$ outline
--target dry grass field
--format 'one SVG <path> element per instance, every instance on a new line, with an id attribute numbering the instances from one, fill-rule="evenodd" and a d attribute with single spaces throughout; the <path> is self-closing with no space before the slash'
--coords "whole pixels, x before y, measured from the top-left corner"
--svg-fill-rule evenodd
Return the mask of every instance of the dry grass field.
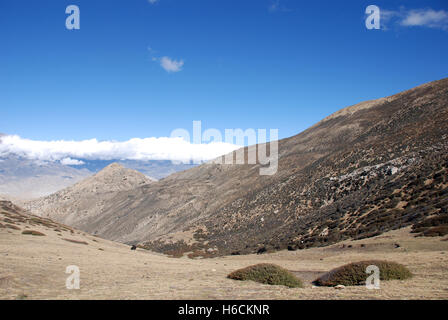
<path id="1" fill-rule="evenodd" d="M 408 228 L 390 232 L 373 238 L 356 241 L 347 241 L 328 247 L 294 251 L 284 251 L 260 255 L 233 256 L 208 259 L 172 258 L 140 249 L 131 251 L 129 246 L 97 238 L 75 230 L 65 229 L 31 221 L 15 222 L 14 227 L 0 227 L 0 299 L 448 299 L 448 242 L 439 237 L 429 238 L 415 238 Z M 379 259 L 399 262 L 407 266 L 414 275 L 413 279 L 402 281 L 382 281 L 380 290 L 368 290 L 365 286 L 350 287 L 340 290 L 323 287 L 314 287 L 312 283 L 320 274 L 352 261 Z M 305 287 L 292 289 L 281 286 L 272 286 L 226 279 L 227 275 L 234 270 L 258 263 L 274 263 L 291 271 L 303 280 Z M 68 265 L 77 265 L 80 269 L 80 290 L 67 290 L 65 283 L 68 276 L 65 272 Z M 39 232 L 45 235 L 22 234 L 25 230 Z"/>

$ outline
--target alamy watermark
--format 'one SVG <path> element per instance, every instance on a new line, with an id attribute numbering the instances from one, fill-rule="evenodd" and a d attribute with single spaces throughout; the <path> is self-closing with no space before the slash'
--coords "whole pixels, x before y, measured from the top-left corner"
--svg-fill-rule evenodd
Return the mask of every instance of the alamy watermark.
<path id="1" fill-rule="evenodd" d="M 65 26 L 66 25 L 67 30 L 74 30 L 72 29 L 79 30 L 80 28 L 80 10 L 78 6 L 76 5 L 70 5 L 66 7 L 66 9 L 65 13 L 70 15 L 66 18 Z"/>
<path id="2" fill-rule="evenodd" d="M 366 8 L 365 13 L 368 15 L 365 21 L 366 28 L 370 30 L 375 29 L 380 29 L 380 25 L 381 17 L 380 9 L 378 6 L 374 5 L 370 5 Z"/>
<path id="3" fill-rule="evenodd" d="M 202 121 L 193 121 L 193 133 L 191 136 L 188 130 L 181 128 L 176 129 L 171 132 L 171 137 L 181 137 L 186 141 L 194 144 L 211 143 L 211 142 L 218 143 L 224 142 L 230 144 L 235 144 L 242 147 L 226 155 L 213 159 L 211 163 L 225 165 L 241 165 L 246 164 L 253 165 L 260 164 L 259 175 L 273 175 L 277 173 L 278 167 L 278 129 L 269 129 L 269 143 L 267 140 L 267 129 L 225 129 L 224 135 L 217 129 L 208 129 L 202 132 Z M 200 165 L 201 161 L 191 159 L 192 162 Z"/>
<path id="4" fill-rule="evenodd" d="M 371 275 L 366 279 L 366 285 L 367 289 L 371 290 L 376 289 L 380 289 L 380 270 L 378 266 L 373 265 L 369 265 L 366 269 L 366 273 Z"/>
<path id="5" fill-rule="evenodd" d="M 65 273 L 66 273 L 71 275 L 67 277 L 66 282 L 66 288 L 70 290 L 76 289 L 80 289 L 80 270 L 78 266 L 75 265 L 71 265 L 66 267 L 66 269 Z"/>
<path id="6" fill-rule="evenodd" d="M 366 9 L 364 13 L 368 15 L 365 21 L 366 28 L 370 30 L 375 29 L 381 29 L 380 25 L 381 17 L 380 8 L 375 5 L 369 5 Z M 66 7 L 65 13 L 70 15 L 66 18 L 65 25 L 68 30 L 80 30 L 80 11 L 79 6 L 71 4 Z"/>

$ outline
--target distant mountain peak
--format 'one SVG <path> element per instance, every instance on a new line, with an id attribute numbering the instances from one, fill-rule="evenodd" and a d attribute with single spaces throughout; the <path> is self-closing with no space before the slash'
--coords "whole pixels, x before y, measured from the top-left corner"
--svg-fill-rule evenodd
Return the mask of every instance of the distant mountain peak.
<path id="1" fill-rule="evenodd" d="M 129 170 L 128 173 L 133 172 L 138 173 L 137 171 L 130 169 L 125 168 L 125 167 L 118 163 L 112 163 L 101 170 L 95 175 L 97 176 L 99 175 L 112 174 Z"/>
<path id="2" fill-rule="evenodd" d="M 36 214 L 54 219 L 63 223 L 82 226 L 82 221 L 101 215 L 104 205 L 110 202 L 115 195 L 120 192 L 136 189 L 139 187 L 154 182 L 152 180 L 136 170 L 126 168 L 120 164 L 116 163 L 112 163 L 96 174 L 85 179 L 69 187 L 45 197 L 27 202 L 25 207 Z"/>
<path id="3" fill-rule="evenodd" d="M 99 183 L 103 183 L 106 185 L 112 183 L 116 184 L 117 183 L 119 184 L 129 179 L 132 179 L 139 184 L 152 182 L 153 180 L 149 178 L 142 173 L 132 169 L 126 168 L 122 165 L 118 163 L 112 163 L 91 177 L 85 180 L 90 183 L 94 182 Z"/>
<path id="4" fill-rule="evenodd" d="M 105 167 L 103 170 L 112 170 L 121 169 L 125 169 L 125 167 L 120 164 L 116 162 L 113 163 Z"/>

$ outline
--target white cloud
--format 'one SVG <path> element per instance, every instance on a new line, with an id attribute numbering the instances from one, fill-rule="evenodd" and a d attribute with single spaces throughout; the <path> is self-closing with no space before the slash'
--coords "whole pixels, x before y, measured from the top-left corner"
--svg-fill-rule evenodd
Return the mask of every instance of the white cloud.
<path id="1" fill-rule="evenodd" d="M 9 154 L 15 154 L 32 160 L 47 161 L 60 161 L 61 163 L 73 165 L 81 165 L 79 159 L 94 160 L 170 160 L 184 162 L 194 161 L 198 162 L 211 160 L 238 149 L 237 145 L 221 142 L 213 142 L 206 144 L 193 144 L 181 138 L 170 138 L 166 137 L 154 138 L 134 138 L 124 142 L 110 141 L 99 141 L 95 139 L 79 141 L 66 141 L 62 140 L 54 141 L 41 141 L 24 139 L 16 135 L 2 136 L 0 144 L 0 156 L 5 156 Z"/>
<path id="2" fill-rule="evenodd" d="M 388 30 L 388 25 L 391 20 L 395 18 L 400 16 L 400 13 L 401 12 L 382 9 L 380 10 L 381 20 L 381 29 L 386 30 Z"/>
<path id="3" fill-rule="evenodd" d="M 177 60 L 179 61 L 170 58 L 166 56 L 163 57 L 159 59 L 161 67 L 166 71 L 169 72 L 177 72 L 181 71 L 184 64 L 184 61 L 182 60 Z"/>
<path id="4" fill-rule="evenodd" d="M 154 50 L 151 46 L 148 46 L 148 51 L 151 55 L 151 60 L 155 62 L 158 62 L 163 69 L 168 72 L 177 72 L 182 71 L 182 67 L 184 66 L 184 61 L 182 60 L 176 60 L 166 56 L 161 57 L 161 58 L 154 56 L 157 52 L 158 51 Z"/>
<path id="5" fill-rule="evenodd" d="M 438 11 L 431 9 L 412 9 L 408 10 L 401 6 L 400 10 L 388 10 L 381 8 L 381 29 L 388 30 L 389 23 L 397 25 L 401 27 L 426 27 L 443 29 L 448 31 L 448 12 L 443 10 Z"/>
<path id="6" fill-rule="evenodd" d="M 147 1 L 151 4 L 154 4 L 158 2 L 160 0 L 149 0 Z"/>
<path id="7" fill-rule="evenodd" d="M 444 11 L 445 10 L 436 11 L 432 9 L 420 9 L 416 10 L 411 10 L 407 12 L 405 17 L 401 22 L 401 26 L 424 26 L 434 28 L 439 28 L 444 29 L 448 27 L 448 12 Z"/>
<path id="8" fill-rule="evenodd" d="M 60 163 L 64 165 L 68 165 L 77 166 L 82 165 L 86 162 L 80 161 L 82 160 L 73 159 L 69 157 L 63 159 L 62 160 L 61 158 Z"/>

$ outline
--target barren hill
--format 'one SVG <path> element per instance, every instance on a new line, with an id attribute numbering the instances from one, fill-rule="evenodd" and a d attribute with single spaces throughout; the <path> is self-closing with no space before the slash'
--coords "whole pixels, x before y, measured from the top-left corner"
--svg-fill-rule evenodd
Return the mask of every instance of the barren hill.
<path id="1" fill-rule="evenodd" d="M 93 215 L 85 222 L 76 224 L 84 230 L 110 239 L 128 243 L 139 243 L 150 249 L 176 254 L 192 251 L 194 255 L 211 256 L 227 254 L 241 254 L 289 248 L 294 249 L 326 245 L 346 239 L 371 237 L 390 230 L 416 224 L 434 216 L 446 217 L 448 198 L 447 170 L 448 166 L 448 79 L 442 79 L 386 98 L 365 102 L 340 110 L 300 134 L 279 142 L 279 170 L 275 176 L 259 176 L 259 165 L 219 165 L 210 163 L 176 174 L 157 182 L 117 193 L 102 205 L 101 215 Z"/>
<path id="2" fill-rule="evenodd" d="M 125 168 L 119 164 L 113 163 L 94 175 L 83 180 L 72 186 L 45 197 L 24 203 L 24 207 L 35 214 L 52 219 L 56 221 L 78 227 L 85 225 L 89 219 L 101 214 L 106 203 L 111 201 L 115 194 L 119 192 L 131 190 L 135 188 L 153 182 L 147 176 L 134 170 Z"/>

